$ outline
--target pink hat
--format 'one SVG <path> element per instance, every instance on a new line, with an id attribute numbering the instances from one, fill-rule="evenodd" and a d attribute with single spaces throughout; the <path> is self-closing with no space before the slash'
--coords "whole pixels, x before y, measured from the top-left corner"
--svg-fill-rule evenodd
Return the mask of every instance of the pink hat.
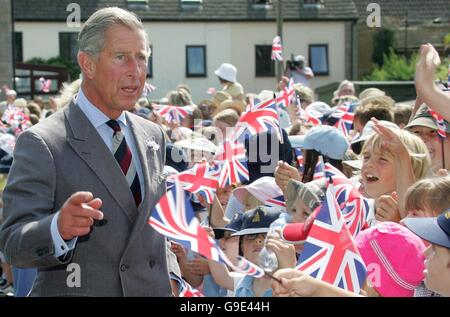
<path id="1" fill-rule="evenodd" d="M 356 237 L 355 241 L 364 262 L 368 270 L 368 277 L 372 283 L 375 290 L 383 297 L 412 297 L 415 289 L 424 279 L 423 271 L 425 258 L 423 253 L 426 248 L 422 240 L 405 227 L 399 224 L 391 222 L 381 222 L 375 226 L 360 232 Z M 375 275 L 379 272 L 379 276 Z"/>

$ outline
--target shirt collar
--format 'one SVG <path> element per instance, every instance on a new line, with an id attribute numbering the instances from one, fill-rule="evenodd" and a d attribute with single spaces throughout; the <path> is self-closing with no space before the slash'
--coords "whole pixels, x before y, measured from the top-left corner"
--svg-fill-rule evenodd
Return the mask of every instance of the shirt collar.
<path id="1" fill-rule="evenodd" d="M 107 116 L 95 106 L 90 102 L 83 92 L 81 87 L 75 99 L 76 102 L 80 108 L 87 117 L 91 123 L 96 129 L 110 120 L 111 119 Z M 123 124 L 125 126 L 127 126 L 127 122 L 125 112 L 124 110 L 116 120 Z"/>

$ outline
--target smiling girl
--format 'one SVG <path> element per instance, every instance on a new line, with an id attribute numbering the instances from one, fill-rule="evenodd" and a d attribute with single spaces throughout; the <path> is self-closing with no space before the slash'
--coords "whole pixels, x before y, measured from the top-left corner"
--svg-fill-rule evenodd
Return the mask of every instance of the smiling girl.
<path id="1" fill-rule="evenodd" d="M 361 190 L 366 197 L 375 199 L 377 221 L 389 220 L 398 222 L 407 215 L 404 209 L 404 199 L 406 191 L 410 186 L 430 173 L 430 160 L 427 148 L 420 138 L 404 130 L 393 130 L 380 124 L 376 119 L 373 119 L 375 123 L 374 129 L 377 133 L 373 135 L 366 141 L 362 150 L 363 163 L 361 170 Z"/>

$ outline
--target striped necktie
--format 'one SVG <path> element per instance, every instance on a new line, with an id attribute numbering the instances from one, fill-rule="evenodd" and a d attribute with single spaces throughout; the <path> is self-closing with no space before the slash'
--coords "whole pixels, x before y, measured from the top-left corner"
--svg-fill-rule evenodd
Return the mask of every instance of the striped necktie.
<path id="1" fill-rule="evenodd" d="M 132 155 L 131 151 L 121 130 L 119 123 L 115 120 L 109 120 L 106 124 L 114 130 L 112 142 L 113 146 L 112 152 L 126 178 L 129 185 L 135 201 L 137 207 L 141 202 L 141 191 L 139 178 L 136 169 L 135 165 L 132 159 Z"/>

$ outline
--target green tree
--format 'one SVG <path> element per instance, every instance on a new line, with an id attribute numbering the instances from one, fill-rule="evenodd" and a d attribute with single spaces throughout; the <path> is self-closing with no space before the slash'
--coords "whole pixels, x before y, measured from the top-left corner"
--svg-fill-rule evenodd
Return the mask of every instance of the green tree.
<path id="1" fill-rule="evenodd" d="M 413 54 L 410 58 L 396 54 L 394 50 L 391 48 L 388 54 L 384 54 L 382 66 L 375 65 L 372 71 L 368 76 L 364 77 L 364 80 L 375 81 L 392 81 L 396 80 L 401 81 L 410 81 L 414 80 L 415 68 L 417 61 L 417 53 Z M 447 82 L 449 59 L 446 58 L 441 60 L 441 64 L 437 70 L 437 79 L 443 82 Z"/>
<path id="2" fill-rule="evenodd" d="M 375 64 L 372 73 L 368 75 L 365 79 L 368 80 L 375 81 L 398 80 L 403 81 L 414 80 L 415 66 L 417 59 L 417 54 L 412 55 L 409 59 L 404 56 L 397 55 L 393 49 L 391 48 L 388 54 L 383 54 L 383 62 L 380 64 Z"/>
<path id="3" fill-rule="evenodd" d="M 383 56 L 389 53 L 389 50 L 393 47 L 394 41 L 394 30 L 383 28 L 374 34 L 373 45 L 373 50 L 372 59 L 373 63 L 379 65 L 383 65 Z"/>

